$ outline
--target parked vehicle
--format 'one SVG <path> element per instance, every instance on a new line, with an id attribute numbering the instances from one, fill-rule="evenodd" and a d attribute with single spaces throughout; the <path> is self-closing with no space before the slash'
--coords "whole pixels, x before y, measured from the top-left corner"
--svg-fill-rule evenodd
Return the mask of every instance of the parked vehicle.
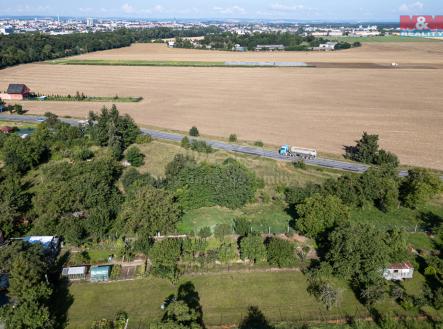
<path id="1" fill-rule="evenodd" d="M 294 157 L 296 157 L 304 159 L 313 159 L 317 158 L 317 151 L 314 149 L 303 148 L 294 146 L 284 145 L 279 149 L 279 154 L 283 156 Z"/>

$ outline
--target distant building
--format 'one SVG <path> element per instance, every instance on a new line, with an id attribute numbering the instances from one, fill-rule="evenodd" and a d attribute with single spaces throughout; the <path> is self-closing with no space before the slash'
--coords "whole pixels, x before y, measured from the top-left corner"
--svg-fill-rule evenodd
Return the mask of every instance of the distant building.
<path id="1" fill-rule="evenodd" d="M 168 41 L 168 43 L 167 43 L 169 48 L 174 48 L 175 46 L 175 41 Z"/>
<path id="2" fill-rule="evenodd" d="M 66 277 L 70 280 L 86 280 L 87 268 L 86 266 L 79 266 L 77 267 L 71 267 L 63 268 L 62 272 L 62 276 L 65 277 Z"/>
<path id="3" fill-rule="evenodd" d="M 87 27 L 93 27 L 94 25 L 94 19 L 92 18 L 87 18 L 86 23 Z"/>
<path id="4" fill-rule="evenodd" d="M 4 35 L 8 35 L 13 33 L 14 31 L 13 27 L 11 26 L 3 26 L 1 27 L 0 28 L 0 34 Z"/>
<path id="5" fill-rule="evenodd" d="M 4 100 L 18 100 L 18 101 L 22 100 L 30 95 L 31 90 L 24 84 L 10 84 L 8 87 L 7 92 L 5 93 L 0 94 L 0 98 Z"/>
<path id="6" fill-rule="evenodd" d="M 327 51 L 331 51 L 335 50 L 335 46 L 337 45 L 337 42 L 326 42 L 328 43 L 320 44 L 319 47 L 314 48 L 314 50 Z"/>
<path id="7" fill-rule="evenodd" d="M 411 263 L 409 262 L 404 262 L 400 263 L 391 264 L 383 271 L 383 277 L 387 280 L 393 280 L 400 281 L 404 279 L 412 279 L 413 277 L 414 269 Z"/>
<path id="8" fill-rule="evenodd" d="M 285 50 L 285 46 L 280 44 L 281 45 L 257 45 L 255 49 L 258 51 L 276 51 L 276 50 L 280 51 Z"/>
<path id="9" fill-rule="evenodd" d="M 232 50 L 234 51 L 243 52 L 247 51 L 247 48 L 242 46 L 238 44 L 236 44 L 233 48 Z"/>
<path id="10" fill-rule="evenodd" d="M 91 282 L 98 282 L 109 281 L 110 274 L 111 270 L 111 266 L 105 265 L 107 266 L 92 266 L 90 272 L 90 278 Z"/>

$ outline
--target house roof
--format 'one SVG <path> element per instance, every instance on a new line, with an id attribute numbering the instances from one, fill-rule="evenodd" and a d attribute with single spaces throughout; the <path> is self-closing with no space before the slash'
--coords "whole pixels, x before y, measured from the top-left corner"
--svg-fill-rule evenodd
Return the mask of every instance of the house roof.
<path id="1" fill-rule="evenodd" d="M 4 126 L 0 127 L 0 132 L 6 133 L 10 133 L 14 131 L 14 128 L 7 126 Z"/>
<path id="2" fill-rule="evenodd" d="M 22 94 L 26 92 L 27 86 L 24 84 L 9 84 L 7 91 L 8 94 Z"/>
<path id="3" fill-rule="evenodd" d="M 408 269 L 413 269 L 413 267 L 411 263 L 409 262 L 403 262 L 399 263 L 395 263 L 391 264 L 386 268 L 395 270 Z"/>

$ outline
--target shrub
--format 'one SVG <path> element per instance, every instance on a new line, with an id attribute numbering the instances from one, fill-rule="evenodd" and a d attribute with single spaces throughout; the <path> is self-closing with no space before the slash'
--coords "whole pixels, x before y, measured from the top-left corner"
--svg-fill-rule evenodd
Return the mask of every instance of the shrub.
<path id="1" fill-rule="evenodd" d="M 243 218 L 239 217 L 241 218 L 234 219 L 234 229 L 235 233 L 241 236 L 246 236 L 250 233 L 251 223 L 247 219 Z"/>
<path id="2" fill-rule="evenodd" d="M 203 229 L 202 227 L 198 233 L 199 237 L 203 239 L 209 238 L 212 234 L 211 229 L 210 227 L 203 227 Z"/>
<path id="3" fill-rule="evenodd" d="M 139 148 L 135 146 L 133 146 L 129 148 L 126 155 L 126 158 L 131 165 L 135 167 L 139 167 L 144 164 L 144 154 L 142 154 Z"/>
<path id="4" fill-rule="evenodd" d="M 234 244 L 230 243 L 224 243 L 222 244 L 221 244 L 218 250 L 218 259 L 223 263 L 228 263 L 234 260 L 237 256 L 237 248 Z"/>
<path id="5" fill-rule="evenodd" d="M 181 147 L 186 148 L 184 149 L 189 149 L 191 146 L 191 144 L 189 139 L 186 135 L 181 141 Z"/>
<path id="6" fill-rule="evenodd" d="M 189 131 L 189 135 L 193 137 L 197 137 L 200 136 L 199 132 L 197 128 L 198 127 L 193 126 Z"/>
<path id="7" fill-rule="evenodd" d="M 245 260 L 247 259 L 255 263 L 261 263 L 267 261 L 267 251 L 261 236 L 248 236 L 241 239 L 240 244 L 240 254 L 242 259 Z"/>
<path id="8" fill-rule="evenodd" d="M 223 241 L 225 236 L 228 235 L 232 234 L 232 229 L 230 225 L 228 224 L 217 224 L 214 230 L 214 236 L 221 241 Z"/>
<path id="9" fill-rule="evenodd" d="M 304 169 L 302 170 L 306 169 L 306 165 L 304 161 L 302 160 L 298 161 L 293 162 L 294 169 L 295 168 L 300 169 Z"/>
<path id="10" fill-rule="evenodd" d="M 229 137 L 229 142 L 237 142 L 237 135 L 235 134 L 231 134 Z"/>
<path id="11" fill-rule="evenodd" d="M 112 280 L 118 280 L 120 278 L 122 271 L 122 266 L 118 264 L 114 264 L 111 271 L 110 278 Z"/>
<path id="12" fill-rule="evenodd" d="M 86 147 L 83 147 L 74 152 L 73 157 L 76 160 L 84 161 L 90 159 L 94 156 L 94 152 L 90 150 L 90 149 Z"/>
<path id="13" fill-rule="evenodd" d="M 204 141 L 194 140 L 192 140 L 190 146 L 191 150 L 196 151 L 202 153 L 213 153 L 214 151 L 214 149 L 208 144 Z"/>
<path id="14" fill-rule="evenodd" d="M 270 265 L 281 267 L 290 267 L 295 265 L 294 246 L 292 243 L 286 240 L 275 238 L 271 238 L 267 245 L 267 258 Z"/>
<path id="15" fill-rule="evenodd" d="M 141 134 L 137 136 L 135 141 L 137 145 L 138 144 L 147 144 L 153 141 L 151 135 L 147 134 Z"/>
<path id="16" fill-rule="evenodd" d="M 265 144 L 261 141 L 257 141 L 253 144 L 258 147 L 263 147 L 264 145 Z"/>
<path id="17" fill-rule="evenodd" d="M 404 180 L 401 185 L 400 190 L 401 200 L 404 205 L 409 208 L 414 209 L 419 206 L 424 204 L 439 193 L 442 189 L 442 184 L 438 176 L 434 174 L 428 170 L 424 169 L 412 169 L 408 171 L 408 176 Z"/>

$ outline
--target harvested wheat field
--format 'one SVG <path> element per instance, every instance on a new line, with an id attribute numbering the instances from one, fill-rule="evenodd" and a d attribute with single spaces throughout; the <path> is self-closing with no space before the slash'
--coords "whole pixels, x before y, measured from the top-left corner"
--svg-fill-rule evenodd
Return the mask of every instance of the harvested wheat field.
<path id="1" fill-rule="evenodd" d="M 365 63 L 390 64 L 394 62 L 402 64 L 443 64 L 443 42 L 399 42 L 397 43 L 367 43 L 358 48 L 333 52 L 236 52 L 169 48 L 163 44 L 135 44 L 129 47 L 86 54 L 84 55 L 72 57 L 72 59 L 83 60 L 91 60 L 95 59 L 110 60 L 135 60 L 158 61 L 205 61 L 212 62 L 235 61 L 278 61 L 311 62 L 348 63 Z"/>
<path id="2" fill-rule="evenodd" d="M 441 91 L 442 69 L 406 69 L 400 70 L 370 69 L 304 68 L 229 68 L 151 67 L 29 64 L 2 70 L 0 77 L 0 90 L 6 89 L 8 83 L 26 83 L 32 90 L 45 94 L 74 94 L 77 90 L 91 96 L 141 96 L 145 99 L 139 103 L 124 103 L 117 105 L 121 111 L 130 114 L 139 124 L 185 131 L 195 124 L 203 134 L 218 136 L 228 136 L 233 133 L 246 140 L 258 140 L 277 145 L 287 143 L 316 148 L 324 152 L 341 154 L 343 145 L 349 145 L 365 131 L 380 134 L 382 146 L 396 153 L 404 164 L 424 166 L 443 170 L 443 95 Z M 62 115 L 85 117 L 90 110 L 99 110 L 103 104 L 80 102 L 25 102 L 25 107 L 33 114 L 49 111 Z M 429 61 L 440 62 L 443 57 L 437 53 L 442 50 L 440 43 L 416 43 L 411 51 L 428 53 Z M 138 49 L 152 49 L 143 45 L 137 45 L 129 48 L 87 55 L 102 57 L 115 52 L 116 56 L 135 50 L 134 56 L 140 56 Z M 197 53 L 208 61 L 215 52 L 176 50 L 184 55 Z M 314 54 L 338 59 L 344 52 Z M 424 59 L 408 54 L 405 47 L 403 58 L 411 58 L 411 63 Z M 278 53 L 274 56 L 298 56 L 286 53 Z M 158 53 L 154 52 L 151 58 L 159 59 Z M 363 54 L 353 57 L 360 61 Z M 268 54 L 252 54 L 260 57 Z M 351 51 L 362 52 L 364 48 Z M 386 44 L 375 44 L 377 48 Z"/>

